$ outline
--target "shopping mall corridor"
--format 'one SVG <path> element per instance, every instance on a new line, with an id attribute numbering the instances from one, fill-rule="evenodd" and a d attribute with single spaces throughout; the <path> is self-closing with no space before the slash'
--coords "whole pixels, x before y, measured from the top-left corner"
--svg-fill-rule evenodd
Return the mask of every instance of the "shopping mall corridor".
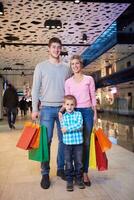
<path id="1" fill-rule="evenodd" d="M 90 176 L 92 183 L 92 187 L 87 187 L 83 190 L 79 189 L 75 186 L 73 192 L 67 192 L 66 189 L 66 182 L 65 182 L 56 176 L 56 162 L 57 140 L 56 135 L 53 140 L 52 148 L 51 167 L 51 185 L 50 189 L 46 190 L 41 189 L 40 184 L 40 163 L 28 160 L 27 151 L 17 148 L 16 145 L 18 139 L 21 133 L 25 120 L 17 120 L 16 126 L 16 130 L 10 131 L 7 125 L 6 121 L 1 121 L 0 124 L 0 200 L 70 200 L 74 199 L 83 200 L 134 200 L 134 191 L 133 187 L 134 183 L 134 155 L 133 153 L 118 145 L 113 145 L 112 149 L 107 152 L 109 163 L 109 169 L 103 172 L 99 172 L 96 170 L 90 170 Z"/>

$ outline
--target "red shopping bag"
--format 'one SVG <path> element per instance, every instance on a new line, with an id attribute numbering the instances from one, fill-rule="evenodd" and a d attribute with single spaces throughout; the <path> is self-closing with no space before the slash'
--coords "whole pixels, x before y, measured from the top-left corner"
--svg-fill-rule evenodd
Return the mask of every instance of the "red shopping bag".
<path id="1" fill-rule="evenodd" d="M 112 147 L 112 143 L 111 142 L 101 128 L 97 128 L 99 129 L 95 130 L 95 134 L 97 138 L 101 148 L 102 152 L 104 152 Z"/>
<path id="2" fill-rule="evenodd" d="M 31 123 L 27 123 L 24 128 L 20 137 L 16 145 L 18 147 L 22 149 L 27 150 L 32 148 L 32 145 L 34 145 L 36 140 L 38 137 L 39 132 L 39 128 L 36 126 L 35 126 Z"/>
<path id="3" fill-rule="evenodd" d="M 105 152 L 102 152 L 100 145 L 97 138 L 95 140 L 96 157 L 96 161 L 97 167 L 99 171 L 103 171 L 108 169 L 108 160 Z"/>

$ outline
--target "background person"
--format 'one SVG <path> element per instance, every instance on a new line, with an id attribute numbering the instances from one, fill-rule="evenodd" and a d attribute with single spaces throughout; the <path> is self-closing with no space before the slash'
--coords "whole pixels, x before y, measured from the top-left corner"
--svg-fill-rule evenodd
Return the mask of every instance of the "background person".
<path id="1" fill-rule="evenodd" d="M 25 97 L 22 97 L 22 98 L 19 103 L 19 107 L 21 111 L 21 116 L 26 116 L 27 115 L 28 105 L 28 104 Z"/>
<path id="2" fill-rule="evenodd" d="M 75 179 L 76 183 L 80 189 L 84 189 L 86 187 L 85 186 L 82 179 L 82 167 L 83 167 L 82 163 L 82 159 L 83 145 L 82 146 L 83 140 L 83 120 L 81 112 L 77 111 L 73 111 L 76 106 L 76 99 L 74 96 L 70 95 L 66 95 L 64 98 L 64 103 L 65 113 L 64 113 L 60 122 L 61 124 L 61 128 L 63 135 L 64 150 L 65 162 L 65 171 L 67 183 L 67 191 L 73 191 L 73 186 L 74 168 L 75 170 Z M 74 161 L 74 165 L 73 167 L 73 163 Z"/>
<path id="3" fill-rule="evenodd" d="M 64 147 L 62 139 L 62 133 L 60 128 L 60 124 L 58 116 L 59 109 L 60 109 L 63 102 L 64 94 L 64 88 L 65 80 L 69 77 L 70 73 L 70 71 L 69 67 L 60 61 L 60 56 L 62 45 L 60 39 L 54 37 L 49 40 L 48 48 L 49 52 L 49 59 L 43 62 L 38 64 L 34 72 L 32 92 L 32 119 L 34 120 L 39 116 L 38 105 L 40 99 L 40 123 L 41 125 L 45 125 L 47 129 L 49 148 L 49 154 L 53 135 L 54 124 L 56 121 L 57 127 L 57 131 L 59 143 L 58 145 L 57 164 L 57 175 L 61 177 L 63 179 L 65 178 L 64 171 Z M 42 162 L 41 165 L 41 172 L 42 176 L 41 183 L 41 187 L 45 189 L 48 189 L 50 185 L 49 173 L 50 169 L 50 159 L 49 162 Z"/>
<path id="4" fill-rule="evenodd" d="M 8 88 L 5 90 L 3 98 L 3 105 L 6 109 L 8 121 L 9 127 L 11 129 L 15 129 L 15 124 L 17 113 L 18 99 L 18 95 L 16 89 L 12 86 L 14 85 L 8 84 Z"/>
<path id="5" fill-rule="evenodd" d="M 96 101 L 95 86 L 94 79 L 90 76 L 84 75 L 82 71 L 83 63 L 81 57 L 78 55 L 73 55 L 70 61 L 71 68 L 73 72 L 74 75 L 65 82 L 65 94 L 67 95 L 69 94 L 74 95 L 77 101 L 77 106 L 76 111 L 80 111 L 82 113 L 83 119 L 83 134 L 84 138 L 83 149 L 83 178 L 85 185 L 90 186 L 91 184 L 90 180 L 88 176 L 89 158 L 90 138 L 93 126 L 93 123 L 96 122 L 97 117 L 96 106 Z"/>

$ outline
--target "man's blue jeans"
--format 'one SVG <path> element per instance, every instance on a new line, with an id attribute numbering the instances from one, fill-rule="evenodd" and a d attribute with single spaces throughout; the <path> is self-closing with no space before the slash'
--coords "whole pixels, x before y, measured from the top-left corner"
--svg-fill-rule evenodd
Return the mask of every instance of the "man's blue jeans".
<path id="1" fill-rule="evenodd" d="M 41 125 L 45 125 L 47 129 L 48 140 L 49 150 L 49 155 L 50 155 L 51 149 L 51 145 L 53 134 L 54 124 L 56 121 L 57 127 L 57 133 L 59 142 L 58 146 L 57 163 L 57 170 L 64 169 L 64 146 L 62 138 L 62 134 L 60 126 L 59 117 L 58 119 L 58 115 L 59 109 L 62 107 L 57 107 L 45 106 L 41 108 L 40 117 L 40 123 Z M 50 160 L 49 158 L 49 162 L 42 162 L 41 165 L 41 171 L 42 175 L 49 174 L 50 168 Z M 48 157 L 50 158 L 50 156 Z"/>
<path id="2" fill-rule="evenodd" d="M 81 181 L 82 177 L 82 166 L 83 168 L 82 159 L 82 155 L 83 145 L 81 144 L 77 145 L 65 145 L 64 148 L 65 164 L 65 173 L 67 182 L 73 182 L 74 170 L 75 168 L 75 176 L 77 181 Z"/>
<path id="3" fill-rule="evenodd" d="M 12 125 L 14 125 L 16 120 L 17 112 L 17 108 L 7 108 L 7 115 L 9 127 L 12 128 Z"/>
<path id="4" fill-rule="evenodd" d="M 88 173 L 89 161 L 89 155 L 90 143 L 90 139 L 93 126 L 93 122 L 94 112 L 92 109 L 93 108 L 76 108 L 76 110 L 81 112 L 83 117 L 83 134 L 84 138 L 83 149 L 83 171 L 84 173 Z"/>

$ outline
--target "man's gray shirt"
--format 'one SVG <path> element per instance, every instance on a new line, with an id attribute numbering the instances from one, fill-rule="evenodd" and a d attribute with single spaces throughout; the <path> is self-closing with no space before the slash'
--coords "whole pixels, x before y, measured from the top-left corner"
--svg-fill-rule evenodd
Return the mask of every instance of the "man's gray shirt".
<path id="1" fill-rule="evenodd" d="M 41 102 L 41 106 L 61 106 L 63 102 L 64 94 L 64 87 L 65 81 L 70 75 L 71 74 L 70 69 L 65 63 L 61 63 L 55 64 L 52 63 L 48 60 L 38 64 L 35 69 L 33 78 L 32 97 L 32 104 L 33 112 L 37 112 L 38 111 L 38 107 L 39 99 Z"/>

